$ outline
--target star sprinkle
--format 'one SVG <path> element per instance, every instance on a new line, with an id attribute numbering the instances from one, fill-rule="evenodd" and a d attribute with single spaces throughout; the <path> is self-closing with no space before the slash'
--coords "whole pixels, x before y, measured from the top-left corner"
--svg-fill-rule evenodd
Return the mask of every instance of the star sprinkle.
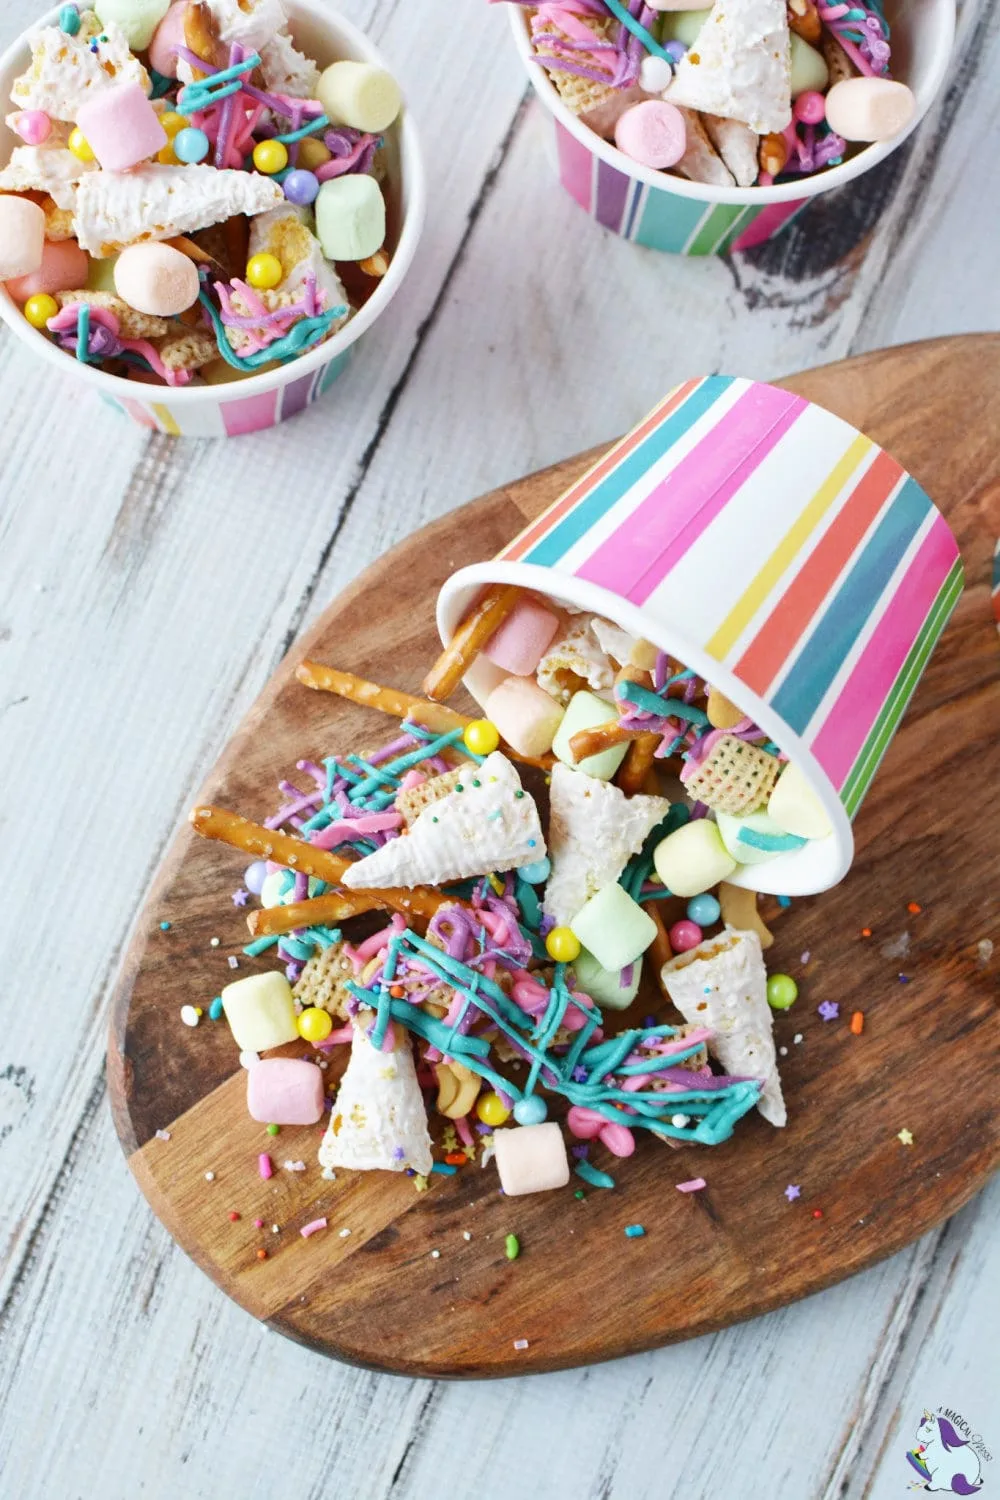
<path id="1" fill-rule="evenodd" d="M 904 1127 L 898 1132 L 897 1139 L 905 1146 L 911 1146 L 914 1142 L 914 1137 L 910 1130 Z"/>
<path id="2" fill-rule="evenodd" d="M 249 898 L 249 894 L 245 889 L 241 888 L 232 893 L 232 902 L 235 907 L 244 908 Z"/>
<path id="3" fill-rule="evenodd" d="M 832 1001 L 823 1001 L 817 1008 L 819 1014 L 825 1023 L 837 1018 L 839 1014 L 839 1003 Z"/>
<path id="4" fill-rule="evenodd" d="M 800 1197 L 800 1186 L 796 1184 L 788 1184 L 784 1191 L 784 1195 L 790 1203 Z"/>

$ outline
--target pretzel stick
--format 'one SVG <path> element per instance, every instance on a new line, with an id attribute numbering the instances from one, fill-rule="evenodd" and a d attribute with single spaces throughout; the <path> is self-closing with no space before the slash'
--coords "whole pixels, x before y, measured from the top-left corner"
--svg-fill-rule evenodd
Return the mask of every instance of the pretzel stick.
<path id="1" fill-rule="evenodd" d="M 665 999 L 670 999 L 661 979 L 661 968 L 674 956 L 667 929 L 658 902 L 642 903 L 642 908 L 655 924 L 657 932 L 647 952 L 655 968 L 655 978 L 658 986 Z"/>
<path id="2" fill-rule="evenodd" d="M 660 741 L 660 736 L 654 732 L 640 732 L 631 743 L 617 775 L 616 785 L 628 796 L 642 792 L 646 786 L 647 778 L 654 766 L 654 753 Z"/>
<path id="3" fill-rule="evenodd" d="M 247 918 L 247 925 L 252 936 L 283 934 L 301 927 L 337 924 L 350 918 L 380 907 L 380 902 L 367 896 L 343 895 L 339 893 L 329 893 L 308 900 L 252 911 Z M 372 892 L 372 898 L 376 897 L 380 893 Z"/>
<path id="4" fill-rule="evenodd" d="M 599 754 L 623 743 L 638 739 L 644 731 L 624 729 L 616 718 L 601 724 L 579 731 L 570 738 L 569 747 L 577 763 L 593 755 Z M 657 744 L 660 737 L 655 737 Z"/>
<path id="5" fill-rule="evenodd" d="M 451 696 L 472 664 L 506 617 L 511 613 L 521 596 L 521 589 L 513 585 L 495 585 L 488 588 L 459 626 L 452 639 L 424 679 L 423 690 L 428 697 L 439 702 Z"/>

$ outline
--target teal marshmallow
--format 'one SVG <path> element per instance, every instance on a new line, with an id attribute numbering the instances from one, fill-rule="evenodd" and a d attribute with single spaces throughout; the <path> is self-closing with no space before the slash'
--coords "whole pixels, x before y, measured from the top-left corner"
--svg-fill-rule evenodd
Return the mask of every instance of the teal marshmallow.
<path id="1" fill-rule="evenodd" d="M 791 42 L 790 63 L 791 95 L 794 100 L 802 93 L 808 91 L 825 92 L 829 79 L 829 69 L 822 54 L 793 31 L 790 35 Z"/>
<path id="2" fill-rule="evenodd" d="M 719 811 L 716 815 L 718 829 L 723 843 L 732 857 L 740 864 L 762 863 L 779 855 L 802 847 L 807 840 L 785 832 L 767 813 L 755 813 L 741 818 Z"/>
<path id="3" fill-rule="evenodd" d="M 604 887 L 589 899 L 570 925 L 581 944 L 606 971 L 619 971 L 638 960 L 658 934 L 656 924 L 619 884 L 611 884 Z"/>
<path id="4" fill-rule="evenodd" d="M 638 992 L 641 973 L 641 961 L 630 965 L 631 975 L 629 983 L 622 986 L 622 969 L 611 971 L 604 968 L 590 952 L 583 948 L 572 966 L 576 982 L 575 986 L 591 997 L 601 1009 L 624 1010 L 633 1002 Z"/>
<path id="5" fill-rule="evenodd" d="M 553 741 L 553 752 L 567 766 L 578 769 L 600 781 L 611 781 L 627 752 L 628 744 L 624 743 L 578 762 L 574 759 L 569 743 L 572 737 L 581 730 L 595 727 L 617 717 L 614 706 L 586 690 L 573 694 Z"/>
<path id="6" fill-rule="evenodd" d="M 132 51 L 145 51 L 149 46 L 154 34 L 170 7 L 171 0 L 94 0 L 93 8 L 102 25 L 116 24 L 122 31 Z"/>
<path id="7" fill-rule="evenodd" d="M 323 183 L 315 203 L 317 234 L 326 258 L 335 261 L 351 262 L 363 260 L 375 254 L 383 245 L 386 235 L 386 209 L 381 189 L 373 177 L 362 174 L 349 174 Z"/>

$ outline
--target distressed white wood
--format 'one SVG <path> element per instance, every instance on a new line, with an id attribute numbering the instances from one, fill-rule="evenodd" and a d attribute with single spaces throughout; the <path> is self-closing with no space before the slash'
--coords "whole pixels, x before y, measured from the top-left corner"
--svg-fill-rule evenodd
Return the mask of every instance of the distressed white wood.
<path id="1" fill-rule="evenodd" d="M 959 41 L 960 84 L 921 129 L 864 253 L 802 275 L 808 243 L 729 262 L 683 262 L 624 244 L 589 223 L 548 177 L 501 9 L 481 1 L 343 0 L 393 60 L 423 131 L 432 187 L 426 240 L 405 290 L 332 395 L 281 431 L 226 444 L 185 444 L 147 435 L 53 380 L 4 334 L 0 343 L 0 868 L 6 914 L 0 932 L 0 1493 L 6 1499 L 198 1500 L 218 1496 L 496 1497 L 507 1495 L 754 1500 L 883 1500 L 906 1491 L 905 1453 L 924 1405 L 962 1408 L 996 1450 L 995 1226 L 1000 1196 L 993 1189 L 941 1231 L 854 1281 L 740 1329 L 600 1369 L 478 1387 L 402 1381 L 338 1367 L 261 1330 L 185 1260 L 152 1217 L 128 1176 L 105 1109 L 102 1072 L 107 994 L 141 894 L 197 783 L 300 626 L 384 546 L 483 489 L 625 429 L 677 379 L 719 367 L 766 377 L 889 342 L 997 324 L 998 23 L 983 2 L 965 6 Z M 35 0 L 6 0 L 0 43 L 34 16 Z"/>

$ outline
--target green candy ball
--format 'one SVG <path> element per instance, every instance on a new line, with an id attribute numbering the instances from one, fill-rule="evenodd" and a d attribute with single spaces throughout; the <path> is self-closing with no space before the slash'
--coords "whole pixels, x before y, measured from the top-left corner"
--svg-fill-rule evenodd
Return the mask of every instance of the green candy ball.
<path id="1" fill-rule="evenodd" d="M 786 1010 L 790 1008 L 798 996 L 798 988 L 796 982 L 791 976 L 779 973 L 769 976 L 767 983 L 767 999 L 770 1006 L 777 1010 Z"/>

